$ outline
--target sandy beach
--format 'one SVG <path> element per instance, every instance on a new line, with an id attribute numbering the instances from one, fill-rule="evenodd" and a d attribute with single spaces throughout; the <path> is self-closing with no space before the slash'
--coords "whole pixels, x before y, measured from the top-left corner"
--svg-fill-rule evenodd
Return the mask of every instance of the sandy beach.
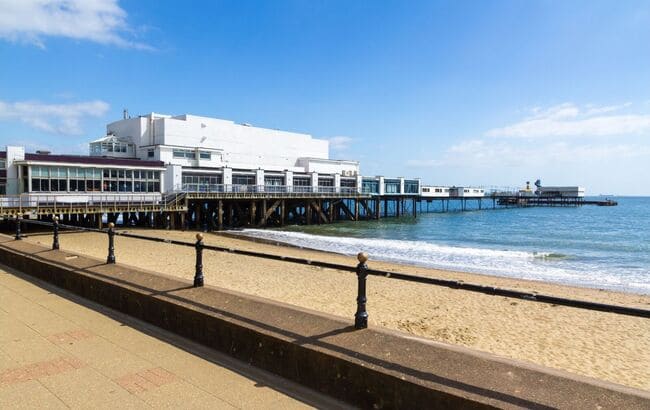
<path id="1" fill-rule="evenodd" d="M 368 277 L 368 309 L 371 325 L 382 326 L 443 342 L 461 345 L 502 356 L 535 363 L 650 391 L 650 320 L 474 293 L 435 286 L 403 282 L 379 277 Z M 347 318 L 352 323 L 356 305 L 356 275 L 348 272 L 206 250 L 204 257 L 205 285 L 221 287 L 255 295 Z M 410 273 L 562 296 L 650 309 L 650 295 L 630 294 L 473 274 L 430 269 L 376 261 L 371 254 L 369 264 L 372 268 Z M 116 236 L 116 255 L 118 263 L 188 279 L 193 278 L 195 253 L 192 248 Z M 354 257 L 309 250 L 264 244 L 212 234 L 204 234 L 207 244 L 329 261 L 353 266 L 357 263 Z M 62 250 L 106 259 L 107 236 L 95 233 L 78 233 L 64 232 L 60 239 Z M 193 241 L 196 232 L 153 230 L 136 230 L 140 234 Z M 26 239 L 50 246 L 52 237 L 48 235 L 32 235 Z"/>

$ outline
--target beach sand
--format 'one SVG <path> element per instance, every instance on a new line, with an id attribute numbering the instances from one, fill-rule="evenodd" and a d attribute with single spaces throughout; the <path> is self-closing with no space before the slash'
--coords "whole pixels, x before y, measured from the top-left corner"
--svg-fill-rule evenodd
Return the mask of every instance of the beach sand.
<path id="1" fill-rule="evenodd" d="M 650 390 L 650 320 L 646 319 L 493 296 L 442 287 L 371 276 L 368 280 L 368 308 L 370 324 L 398 330 L 434 340 L 463 346 L 642 389 Z M 204 251 L 204 272 L 206 285 L 216 286 L 271 299 L 343 317 L 352 323 L 356 305 L 356 274 L 349 272 L 220 252 Z M 370 256 L 369 267 L 377 269 L 395 271 L 568 297 L 650 309 L 650 296 L 614 292 L 474 274 L 437 270 L 376 261 Z M 195 252 L 193 248 L 117 236 L 115 246 L 116 262 L 191 280 L 194 274 Z M 208 233 L 203 241 L 207 244 L 328 261 L 355 266 L 355 257 L 323 252 L 257 243 Z M 106 259 L 108 238 L 103 234 L 65 232 L 60 239 L 62 250 Z M 125 229 L 130 232 L 153 236 L 194 241 L 195 232 Z M 27 240 L 51 245 L 51 234 L 30 236 Z"/>

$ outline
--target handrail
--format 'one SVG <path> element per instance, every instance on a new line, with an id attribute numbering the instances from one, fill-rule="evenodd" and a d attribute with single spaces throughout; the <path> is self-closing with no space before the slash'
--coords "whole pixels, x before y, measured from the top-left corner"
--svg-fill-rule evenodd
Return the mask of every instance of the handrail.
<path id="1" fill-rule="evenodd" d="M 253 185 L 231 184 L 211 184 L 189 183 L 186 183 L 174 186 L 173 192 L 200 193 L 223 193 L 244 194 L 242 193 L 265 194 L 359 194 L 361 193 L 357 187 L 312 186 L 278 185 Z"/>
<path id="2" fill-rule="evenodd" d="M 602 303 L 583 300 L 558 297 L 554 296 L 470 283 L 458 280 L 452 280 L 421 276 L 397 272 L 391 272 L 373 269 L 368 269 L 367 274 L 375 276 L 381 276 L 386 278 L 445 287 L 472 292 L 512 298 L 589 310 L 598 311 L 645 318 L 650 318 L 650 310 Z M 213 245 L 203 245 L 205 249 L 241 255 L 282 261 L 352 272 L 356 272 L 356 268 L 352 266 L 297 257 L 285 256 L 254 251 L 222 247 Z M 195 247 L 195 243 L 171 239 L 167 239 L 129 233 L 128 231 L 120 232 L 115 231 L 115 235 L 182 246 Z M 106 233 L 106 230 L 59 224 L 60 228 Z M 52 223 L 40 221 L 24 220 L 24 222 L 48 226 L 52 226 Z"/>

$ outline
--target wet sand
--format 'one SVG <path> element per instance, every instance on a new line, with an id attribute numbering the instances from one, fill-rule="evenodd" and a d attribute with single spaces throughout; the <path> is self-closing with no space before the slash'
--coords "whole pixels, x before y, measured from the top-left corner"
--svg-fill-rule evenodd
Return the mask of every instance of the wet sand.
<path id="1" fill-rule="evenodd" d="M 368 277 L 368 309 L 371 325 L 381 326 L 448 343 L 461 345 L 502 356 L 535 363 L 650 391 L 650 319 L 645 319 L 493 296 L 436 286 L 405 282 L 381 277 Z M 251 294 L 347 318 L 352 323 L 356 305 L 356 276 L 349 272 L 220 252 L 204 251 L 204 272 L 206 285 L 216 286 Z M 547 283 L 439 270 L 374 261 L 370 255 L 369 267 L 378 269 L 403 272 L 568 297 L 650 309 L 650 296 L 573 287 Z M 116 262 L 188 279 L 194 278 L 195 250 L 187 247 L 116 236 Z M 355 266 L 355 257 L 310 250 L 264 244 L 212 234 L 205 234 L 206 244 L 321 260 Z M 95 233 L 66 233 L 60 239 L 62 250 L 106 259 L 107 236 Z M 144 235 L 193 241 L 195 232 L 126 229 Z M 26 238 L 50 246 L 51 234 Z"/>

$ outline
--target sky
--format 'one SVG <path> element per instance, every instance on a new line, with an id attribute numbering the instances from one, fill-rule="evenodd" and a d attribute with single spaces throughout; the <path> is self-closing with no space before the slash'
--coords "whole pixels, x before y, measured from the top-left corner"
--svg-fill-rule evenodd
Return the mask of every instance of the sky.
<path id="1" fill-rule="evenodd" d="M 29 151 L 48 149 L 55 153 L 87 153 L 87 142 L 105 135 L 105 124 L 121 119 L 125 107 L 132 116 L 153 112 L 176 115 L 190 113 L 308 134 L 330 140 L 331 158 L 360 160 L 363 175 L 421 177 L 424 183 L 449 185 L 518 186 L 540 178 L 544 185 L 582 185 L 589 194 L 650 195 L 650 83 L 650 1 L 321 1 L 317 0 L 267 1 L 25 0 L 0 0 L 0 145 L 25 145 Z"/>

